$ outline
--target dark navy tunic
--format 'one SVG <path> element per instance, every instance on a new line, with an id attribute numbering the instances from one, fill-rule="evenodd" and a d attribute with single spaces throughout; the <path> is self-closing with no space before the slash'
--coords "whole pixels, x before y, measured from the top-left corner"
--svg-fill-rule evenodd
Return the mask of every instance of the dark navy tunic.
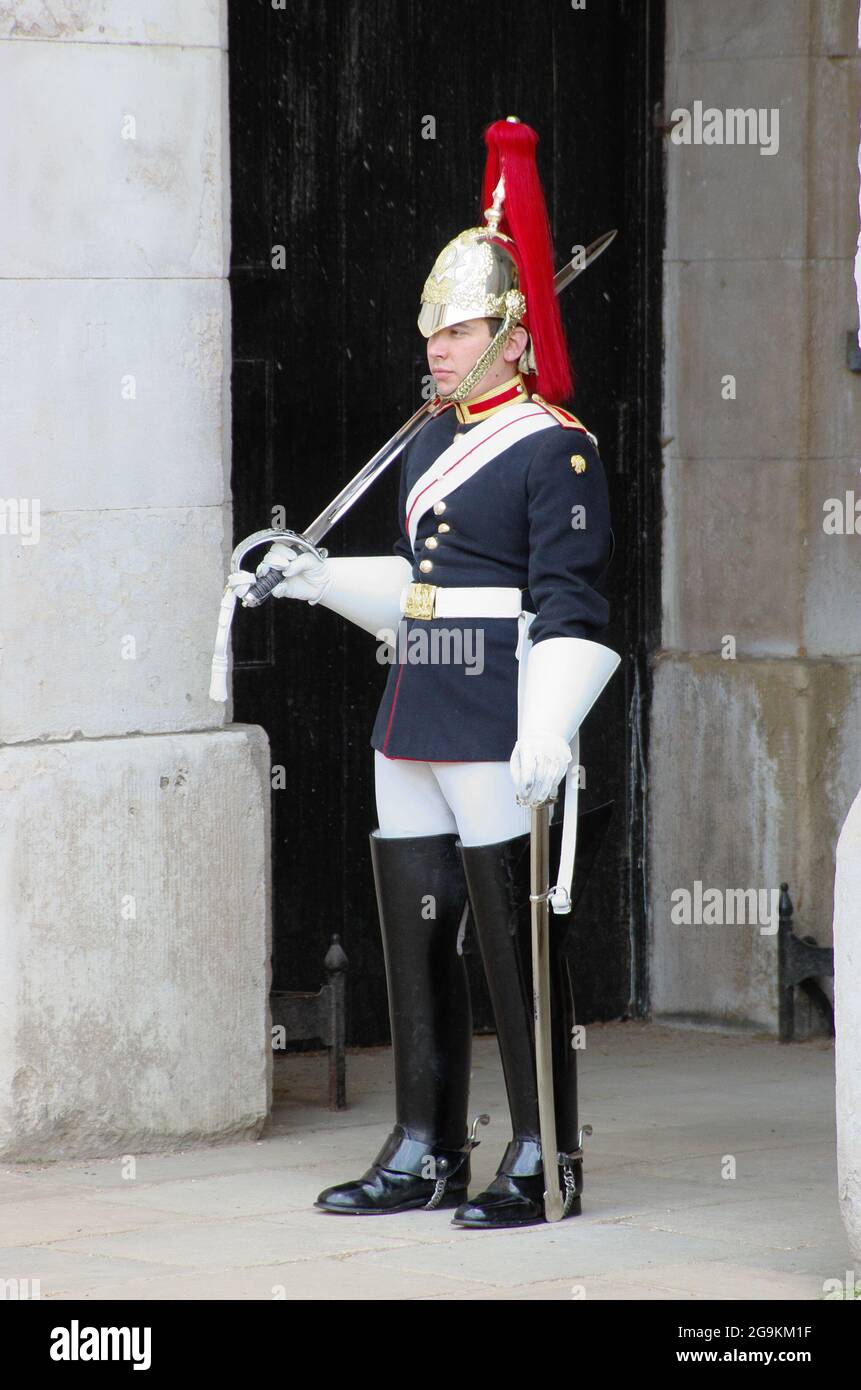
<path id="1" fill-rule="evenodd" d="M 536 614 L 529 632 L 534 644 L 552 636 L 603 640 L 610 613 L 603 586 L 613 546 L 606 479 L 599 456 L 587 433 L 555 423 L 504 450 L 420 517 L 413 553 L 405 526 L 405 504 L 411 488 L 460 432 L 477 428 L 461 424 L 453 407 L 431 421 L 405 452 L 401 470 L 399 508 L 400 536 L 392 550 L 412 563 L 412 580 L 446 587 L 509 586 L 523 590 L 523 608 Z M 388 757 L 424 761 L 508 761 L 517 738 L 517 618 L 442 619 L 401 619 L 399 638 L 370 743 Z M 419 570 L 421 560 L 432 562 L 429 573 Z M 447 630 L 434 639 L 430 629 Z"/>

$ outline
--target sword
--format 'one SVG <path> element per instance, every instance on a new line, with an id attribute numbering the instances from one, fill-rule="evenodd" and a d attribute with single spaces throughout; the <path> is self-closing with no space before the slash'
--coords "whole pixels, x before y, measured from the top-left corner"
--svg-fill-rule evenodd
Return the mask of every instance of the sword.
<path id="1" fill-rule="evenodd" d="M 446 398 L 436 395 L 421 406 L 371 458 L 302 533 L 281 528 L 257 531 L 236 545 L 231 557 L 230 574 L 238 574 L 245 556 L 259 545 L 273 541 L 287 544 L 298 553 L 313 553 L 319 560 L 325 560 L 329 552 L 318 544 L 431 420 L 446 404 Z M 221 603 L 211 673 L 210 698 L 220 702 L 227 701 L 227 647 L 236 601 L 235 585 L 228 580 Z M 572 259 L 554 275 L 554 288 L 558 295 L 605 251 L 616 237 L 617 228 L 601 235 L 583 250 L 576 251 Z M 243 607 L 256 607 L 263 603 L 282 580 L 282 571 L 272 566 L 269 572 L 253 584 L 241 601 Z"/>
<path id="2" fill-rule="evenodd" d="M 544 1206 L 546 1222 L 562 1220 L 564 1209 L 558 1172 L 556 1119 L 550 1020 L 549 895 L 549 841 L 550 813 L 554 798 L 532 808 L 530 848 L 533 1007 L 539 1123 L 544 1179 Z"/>
<path id="3" fill-rule="evenodd" d="M 302 533 L 281 531 L 280 538 L 291 537 L 290 544 L 303 540 L 309 544 L 298 547 L 302 550 L 313 550 L 322 559 L 328 553 L 319 549 L 319 542 L 349 510 L 446 403 L 445 398 L 434 396 L 414 413 L 374 455 Z M 569 285 L 607 249 L 617 235 L 617 228 L 603 234 L 578 253 L 554 275 L 554 287 L 557 295 Z M 241 603 L 246 607 L 259 606 L 283 578 L 281 571 L 274 569 L 252 587 Z M 243 555 L 249 547 L 243 542 Z"/>

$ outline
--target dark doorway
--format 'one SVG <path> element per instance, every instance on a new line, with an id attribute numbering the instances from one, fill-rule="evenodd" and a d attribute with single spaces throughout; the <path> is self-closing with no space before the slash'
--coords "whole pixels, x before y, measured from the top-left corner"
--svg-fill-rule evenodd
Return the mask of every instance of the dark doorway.
<path id="1" fill-rule="evenodd" d="M 611 490 L 616 547 L 608 588 L 614 622 L 608 642 L 623 654 L 623 665 L 584 728 L 585 807 L 614 797 L 616 816 L 578 917 L 573 945 L 580 1019 L 587 1023 L 647 1009 L 643 779 L 648 717 L 648 657 L 657 639 L 659 554 L 660 263 L 662 244 L 661 134 L 657 114 L 662 85 L 663 5 L 656 0 L 591 0 L 581 9 L 562 0 L 470 6 L 448 0 L 288 0 L 233 0 L 230 6 L 233 364 L 233 485 L 235 539 L 272 524 L 273 509 L 282 508 L 284 524 L 300 531 L 419 403 L 427 367 L 416 321 L 421 285 L 441 245 L 477 220 L 485 124 L 513 112 L 539 130 L 539 157 L 560 261 L 610 227 L 619 227 L 618 241 L 562 301 L 578 380 L 574 408 L 598 439 Z M 258 613 L 239 611 L 234 628 L 234 719 L 264 726 L 285 785 L 273 791 L 274 987 L 315 989 L 331 933 L 339 929 L 349 958 L 349 1042 L 374 1043 L 388 1038 L 386 995 L 367 840 L 375 821 L 369 736 L 387 670 L 375 660 L 375 640 L 324 610 L 276 600 Z M 388 554 L 396 537 L 397 464 L 325 541 L 332 554 Z M 285 269 L 272 268 L 275 246 L 286 248 Z M 492 1023 L 484 1001 L 478 1000 L 477 1025 Z"/>

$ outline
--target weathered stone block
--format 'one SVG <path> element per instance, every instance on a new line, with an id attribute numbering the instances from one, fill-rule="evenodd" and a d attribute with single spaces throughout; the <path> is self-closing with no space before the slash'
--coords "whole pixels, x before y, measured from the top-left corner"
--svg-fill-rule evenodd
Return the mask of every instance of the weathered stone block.
<path id="1" fill-rule="evenodd" d="M 652 1004 L 655 1017 L 667 1016 L 698 1022 L 777 1030 L 777 937 L 757 924 L 674 923 L 671 918 L 676 890 L 694 891 L 695 882 L 724 894 L 752 889 L 773 892 L 788 880 L 796 912 L 796 931 L 828 945 L 832 912 L 834 846 L 845 810 L 861 780 L 861 748 L 856 737 L 861 711 L 861 664 L 830 661 L 736 661 L 666 654 L 656 661 L 650 748 L 651 962 Z"/>
<path id="2" fill-rule="evenodd" d="M 268 742 L 260 728 L 234 726 L 220 733 L 75 742 L 0 749 L 0 861 L 5 889 L 0 897 L 0 1154 L 5 1160 L 138 1153 L 207 1141 L 256 1136 L 269 1109 L 271 1080 L 268 998 L 270 979 Z"/>
<path id="3" fill-rule="evenodd" d="M 665 110 L 667 122 L 675 109 L 693 110 L 693 102 L 700 101 L 703 112 L 713 107 L 722 113 L 722 134 L 727 137 L 727 109 L 756 112 L 757 138 L 775 145 L 775 153 L 760 153 L 759 144 L 677 144 L 668 134 L 666 144 L 668 203 L 666 257 L 673 260 L 716 260 L 802 258 L 807 254 L 805 218 L 802 214 L 808 130 L 807 95 L 809 62 L 802 58 L 682 62 L 668 71 Z"/>
<path id="4" fill-rule="evenodd" d="M 206 45 L 226 47 L 226 0 L 145 0 L 132 4 L 127 0 L 0 0 L 0 38 L 53 40 L 64 42 L 158 44 L 178 44 L 186 47 Z"/>
<path id="5" fill-rule="evenodd" d="M 0 147 L 0 187 L 15 193 L 5 198 L 0 228 L 0 278 L 222 276 L 228 272 L 228 235 L 223 203 L 223 166 L 226 162 L 226 56 L 220 49 L 133 45 L 0 42 L 0 127 L 26 132 L 27 139 L 5 140 Z"/>
<path id="6" fill-rule="evenodd" d="M 858 456 L 843 458 L 810 458 L 805 497 L 807 513 L 804 553 L 806 582 L 804 588 L 804 647 L 811 657 L 853 657 L 861 654 L 861 627 L 857 618 L 861 610 L 861 479 Z M 859 529 L 852 533 L 848 528 L 853 524 Z"/>
<path id="7" fill-rule="evenodd" d="M 703 60 L 730 58 L 741 60 L 763 57 L 807 54 L 812 38 L 814 51 L 832 51 L 834 45 L 851 43 L 852 0 L 815 0 L 812 6 L 805 0 L 758 0 L 753 6 L 749 0 L 689 0 L 670 0 L 667 9 L 667 54 L 669 60 L 689 58 Z"/>
<path id="8" fill-rule="evenodd" d="M 688 458 L 723 458 L 748 468 L 753 461 L 797 459 L 805 454 L 806 402 L 799 387 L 806 370 L 806 266 L 797 261 L 713 261 L 665 265 L 664 339 L 668 346 L 665 374 L 664 435 L 673 437 L 665 453 Z M 735 377 L 735 399 L 724 399 L 724 377 Z"/>
<path id="9" fill-rule="evenodd" d="M 856 456 L 855 478 L 858 479 L 857 458 L 861 450 L 861 376 L 849 370 L 846 358 L 847 333 L 857 332 L 858 320 L 852 258 L 820 259 L 810 264 L 808 331 L 809 338 L 810 414 L 808 425 L 808 451 L 812 460 Z"/>
<path id="10" fill-rule="evenodd" d="M 3 456 L 0 489 L 3 498 L 39 497 L 42 512 L 220 505 L 229 498 L 229 425 L 225 385 L 225 351 L 229 357 L 230 307 L 227 283 L 219 280 L 94 280 L 0 281 L 0 415 L 3 421 Z"/>
<path id="11" fill-rule="evenodd" d="M 718 655 L 725 637 L 734 638 L 738 655 L 797 655 L 803 640 L 803 574 L 798 523 L 802 474 L 798 461 L 714 459 L 668 459 L 664 471 L 664 646 Z"/>
<path id="12" fill-rule="evenodd" d="M 861 1053 L 861 898 L 861 796 L 860 792 L 852 805 L 841 832 L 836 853 L 834 936 L 835 962 L 835 1046 L 838 1186 L 841 1211 L 853 1258 L 861 1263 L 861 1067 L 857 1064 Z"/>
<path id="13" fill-rule="evenodd" d="M 0 613 L 0 742 L 213 729 L 224 722 L 225 707 L 208 698 L 211 655 L 230 547 L 230 512 L 220 506 L 170 509 L 51 513 L 41 517 L 39 544 L 28 544 L 22 535 L 0 534 L 0 591 L 16 597 Z"/>

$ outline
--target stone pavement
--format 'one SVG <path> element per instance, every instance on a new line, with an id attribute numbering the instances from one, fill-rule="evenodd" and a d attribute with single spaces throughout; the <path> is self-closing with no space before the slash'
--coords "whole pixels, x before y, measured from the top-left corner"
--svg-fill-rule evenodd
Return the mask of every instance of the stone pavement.
<path id="1" fill-rule="evenodd" d="M 319 1054 L 278 1058 L 274 1114 L 260 1141 L 137 1157 L 135 1177 L 124 1176 L 122 1158 L 0 1167 L 0 1279 L 39 1279 L 42 1299 L 247 1300 L 572 1300 L 822 1299 L 824 1279 L 844 1280 L 852 1264 L 838 1210 L 834 1130 L 833 1046 L 822 1038 L 785 1047 L 765 1037 L 674 1029 L 640 1022 L 590 1025 L 581 1059 L 581 1118 L 595 1127 L 587 1142 L 583 1214 L 561 1223 L 516 1231 L 476 1232 L 453 1228 L 445 1210 L 364 1219 L 330 1216 L 311 1209 L 318 1190 L 364 1171 L 391 1126 L 392 1110 L 391 1054 L 383 1047 L 348 1055 L 348 1110 L 336 1115 L 325 1110 L 326 1059 Z M 508 1136 L 503 1083 L 494 1039 L 476 1039 L 472 1108 L 494 1116 L 473 1159 L 474 1190 L 490 1179 Z M 735 1160 L 735 1177 L 724 1177 L 729 1157 Z"/>

